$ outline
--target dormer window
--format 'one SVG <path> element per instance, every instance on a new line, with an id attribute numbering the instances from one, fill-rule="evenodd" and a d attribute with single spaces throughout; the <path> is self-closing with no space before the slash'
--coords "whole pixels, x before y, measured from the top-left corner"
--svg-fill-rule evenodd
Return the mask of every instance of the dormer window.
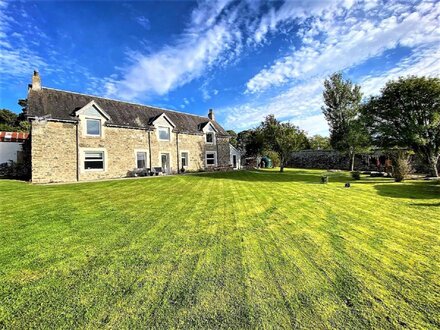
<path id="1" fill-rule="evenodd" d="M 159 139 L 160 140 L 165 141 L 169 141 L 170 139 L 170 128 L 168 127 L 158 127 Z"/>
<path id="2" fill-rule="evenodd" d="M 206 133 L 206 143 L 211 144 L 215 143 L 214 142 L 214 133 L 210 132 Z"/>
<path id="3" fill-rule="evenodd" d="M 86 134 L 89 136 L 100 136 L 101 134 L 101 120 L 99 119 L 94 119 L 86 118 Z"/>

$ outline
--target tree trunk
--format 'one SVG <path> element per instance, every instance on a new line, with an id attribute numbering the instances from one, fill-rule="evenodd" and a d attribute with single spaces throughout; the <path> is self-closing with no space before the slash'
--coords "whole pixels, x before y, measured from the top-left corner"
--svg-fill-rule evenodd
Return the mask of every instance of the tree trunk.
<path id="1" fill-rule="evenodd" d="M 280 157 L 280 172 L 284 172 L 284 166 L 285 166 L 284 162 L 284 158 L 282 157 Z"/>
<path id="2" fill-rule="evenodd" d="M 437 166 L 438 162 L 438 156 L 433 156 L 429 157 L 429 163 L 431 167 L 431 171 L 430 175 L 434 177 L 438 177 L 439 175 Z"/>
<path id="3" fill-rule="evenodd" d="M 354 170 L 355 160 L 355 154 L 352 150 L 351 155 L 351 164 L 350 169 L 353 173 Z"/>

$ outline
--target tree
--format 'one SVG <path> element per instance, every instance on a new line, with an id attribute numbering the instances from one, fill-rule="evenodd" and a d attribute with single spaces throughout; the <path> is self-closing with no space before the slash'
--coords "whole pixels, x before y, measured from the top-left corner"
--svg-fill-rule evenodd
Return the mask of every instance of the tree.
<path id="1" fill-rule="evenodd" d="M 322 107 L 323 114 L 328 122 L 330 129 L 330 145 L 336 150 L 347 152 L 350 157 L 350 169 L 354 171 L 354 161 L 356 153 L 365 149 L 368 145 L 368 133 L 359 118 L 360 110 L 360 103 L 362 98 L 362 94 L 358 85 L 354 85 L 350 80 L 344 80 L 341 73 L 334 73 L 329 78 L 324 81 L 324 90 L 323 94 L 325 106 Z"/>
<path id="2" fill-rule="evenodd" d="M 259 128 L 263 137 L 266 148 L 272 150 L 278 154 L 280 161 L 280 172 L 283 172 L 287 162 L 293 151 L 296 151 L 304 148 L 307 143 L 306 133 L 290 123 L 281 123 L 272 115 L 268 115 L 262 123 Z"/>
<path id="3" fill-rule="evenodd" d="M 237 133 L 233 130 L 228 130 L 226 131 L 230 136 L 230 141 L 229 141 L 231 144 L 232 145 L 236 148 L 238 147 L 237 137 Z"/>
<path id="4" fill-rule="evenodd" d="M 28 131 L 30 126 L 28 122 L 27 122 L 22 114 L 18 115 L 11 111 L 7 109 L 0 109 L 0 130 L 3 131 Z"/>
<path id="5" fill-rule="evenodd" d="M 259 129 L 251 129 L 238 133 L 237 138 L 237 143 L 239 150 L 241 150 L 245 156 L 254 157 L 261 156 L 264 147 L 263 142 L 263 137 Z"/>
<path id="6" fill-rule="evenodd" d="M 319 135 L 314 135 L 308 139 L 309 143 L 310 149 L 315 150 L 326 150 L 331 149 L 330 140 L 328 137 L 326 137 Z"/>
<path id="7" fill-rule="evenodd" d="M 389 81 L 381 91 L 380 95 L 376 97 L 371 97 L 363 109 L 363 114 L 376 144 L 385 147 L 391 147 L 410 148 L 423 157 L 430 166 L 432 176 L 438 177 L 438 163 L 440 155 L 440 79 L 423 77 L 410 76 L 405 78 L 401 77 L 397 80 Z"/>

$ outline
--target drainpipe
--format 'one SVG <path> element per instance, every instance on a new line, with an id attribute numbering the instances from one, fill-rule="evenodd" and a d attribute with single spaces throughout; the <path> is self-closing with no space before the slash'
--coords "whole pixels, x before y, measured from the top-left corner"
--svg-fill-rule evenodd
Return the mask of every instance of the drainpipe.
<path id="1" fill-rule="evenodd" d="M 76 159 L 76 181 L 80 181 L 80 160 L 79 141 L 79 120 L 76 124 Z"/>
<path id="2" fill-rule="evenodd" d="M 217 134 L 215 134 L 216 144 L 216 151 L 217 149 L 216 156 L 216 166 L 220 166 L 218 161 L 219 155 L 219 150 L 218 141 Z"/>
<path id="3" fill-rule="evenodd" d="M 151 150 L 151 145 L 150 130 L 148 130 L 148 140 L 149 156 L 149 160 L 150 172 L 152 169 L 152 161 L 151 163 L 152 159 Z"/>
<path id="4" fill-rule="evenodd" d="M 180 171 L 180 165 L 179 148 L 179 144 L 178 137 L 179 139 L 179 134 L 180 133 L 176 132 L 176 141 L 177 157 L 177 172 L 179 175 Z"/>

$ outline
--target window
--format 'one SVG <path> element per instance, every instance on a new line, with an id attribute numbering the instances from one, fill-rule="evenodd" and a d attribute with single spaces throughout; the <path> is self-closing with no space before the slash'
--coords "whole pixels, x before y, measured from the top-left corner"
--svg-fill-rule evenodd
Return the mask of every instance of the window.
<path id="1" fill-rule="evenodd" d="M 146 162 L 147 156 L 146 152 L 138 152 L 136 153 L 137 161 L 137 168 L 140 169 L 142 168 L 146 168 Z"/>
<path id="2" fill-rule="evenodd" d="M 206 143 L 213 143 L 214 139 L 214 133 L 206 133 Z"/>
<path id="3" fill-rule="evenodd" d="M 188 166 L 189 157 L 188 152 L 182 152 L 181 155 L 181 166 L 184 167 Z"/>
<path id="4" fill-rule="evenodd" d="M 169 141 L 170 139 L 170 128 L 168 127 L 160 127 L 158 128 L 159 134 L 159 139 L 161 140 L 165 140 Z"/>
<path id="5" fill-rule="evenodd" d="M 206 155 L 206 164 L 209 165 L 216 165 L 216 156 L 215 152 L 207 152 Z"/>
<path id="6" fill-rule="evenodd" d="M 92 151 L 86 151 L 84 155 L 84 168 L 87 170 L 103 170 L 104 168 L 104 152 L 102 151 L 96 151 L 90 152 Z"/>
<path id="7" fill-rule="evenodd" d="M 100 136 L 101 134 L 101 120 L 97 119 L 86 119 L 86 131 L 87 135 L 96 136 Z"/>

